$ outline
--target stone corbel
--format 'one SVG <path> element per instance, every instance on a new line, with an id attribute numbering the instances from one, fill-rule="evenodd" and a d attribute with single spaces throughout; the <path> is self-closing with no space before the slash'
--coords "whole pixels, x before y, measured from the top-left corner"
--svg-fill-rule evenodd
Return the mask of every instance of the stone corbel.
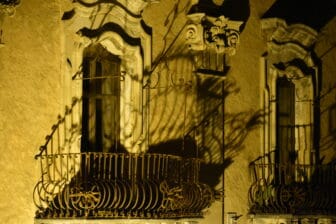
<path id="1" fill-rule="evenodd" d="M 193 14 L 188 16 L 189 18 L 189 23 L 186 28 L 186 43 L 189 49 L 196 51 L 201 51 L 205 50 L 206 46 L 205 45 L 203 36 L 204 30 L 202 25 L 201 24 L 202 20 L 205 16 L 205 14 L 203 13 L 196 13 L 198 14 Z"/>
<path id="2" fill-rule="evenodd" d="M 226 53 L 233 56 L 236 52 L 236 48 L 239 42 L 239 36 L 240 34 L 239 29 L 243 22 L 241 21 L 232 21 L 227 18 L 223 16 L 217 17 L 218 18 L 207 16 L 203 13 L 198 13 L 189 15 L 189 23 L 186 29 L 186 43 L 189 49 L 196 51 L 202 51 L 206 49 L 212 49 L 219 53 Z"/>
<path id="3" fill-rule="evenodd" d="M 18 0 L 0 0 L 0 47 L 4 45 L 3 40 L 3 28 L 2 30 L 4 19 L 7 16 L 12 16 L 14 15 L 16 6 L 21 2 Z"/>

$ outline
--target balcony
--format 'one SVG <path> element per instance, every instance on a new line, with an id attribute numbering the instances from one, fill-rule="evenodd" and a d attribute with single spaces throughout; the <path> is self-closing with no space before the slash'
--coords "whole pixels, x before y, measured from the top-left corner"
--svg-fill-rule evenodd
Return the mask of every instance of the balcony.
<path id="1" fill-rule="evenodd" d="M 197 158 L 159 153 L 150 153 L 106 152 L 75 152 L 81 131 L 77 114 L 81 111 L 81 99 L 74 98 L 71 107 L 66 107 L 65 116 L 58 116 L 58 122 L 52 126 L 52 131 L 46 138 L 45 144 L 40 147 L 40 152 L 34 157 L 40 162 L 41 177 L 35 186 L 33 196 L 35 205 L 38 209 L 36 213 L 36 219 L 59 219 L 64 218 L 87 219 L 162 219 L 197 218 L 203 216 L 203 210 L 211 205 L 219 193 L 208 185 L 199 181 L 199 176 L 201 164 L 201 160 Z"/>
<path id="2" fill-rule="evenodd" d="M 332 163 L 324 165 L 283 165 L 271 163 L 265 164 L 259 162 L 251 164 L 250 168 L 252 175 L 253 183 L 249 191 L 250 212 L 253 214 L 282 214 L 305 215 L 326 215 L 335 214 L 336 210 L 336 194 L 335 190 L 336 184 L 336 164 Z"/>
<path id="3" fill-rule="evenodd" d="M 38 156 L 41 165 L 42 177 L 35 187 L 34 192 L 34 200 L 38 210 L 36 218 L 61 218 L 65 217 L 84 218 L 171 218 L 202 217 L 202 211 L 214 201 L 215 193 L 210 187 L 197 181 L 200 167 L 200 159 L 184 159 L 178 156 L 159 154 L 137 154 L 115 153 L 103 153 L 89 152 L 87 153 L 79 153 L 43 155 Z"/>

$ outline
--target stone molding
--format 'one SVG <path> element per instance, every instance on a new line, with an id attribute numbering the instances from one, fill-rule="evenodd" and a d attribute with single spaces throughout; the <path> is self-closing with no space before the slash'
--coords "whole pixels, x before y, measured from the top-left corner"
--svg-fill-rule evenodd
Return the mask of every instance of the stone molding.
<path id="1" fill-rule="evenodd" d="M 275 40 L 279 42 L 294 42 L 307 48 L 311 47 L 317 39 L 318 32 L 313 29 L 303 24 L 297 24 L 287 25 L 286 21 L 278 18 L 268 18 L 261 20 L 261 28 L 265 36 L 267 41 L 271 41 Z"/>
<path id="2" fill-rule="evenodd" d="M 266 159 L 268 163 L 274 163 L 275 159 L 273 151 L 277 149 L 277 102 L 277 80 L 281 77 L 285 77 L 290 80 L 295 86 L 295 125 L 314 124 L 314 111 L 312 102 L 314 101 L 315 94 L 318 90 L 318 70 L 313 54 L 313 48 L 317 40 L 318 34 L 314 29 L 302 24 L 296 24 L 288 25 L 283 19 L 276 18 L 261 19 L 261 30 L 266 42 L 267 52 L 264 54 L 262 64 L 262 73 L 264 89 L 264 98 L 261 106 L 270 112 L 265 119 L 267 121 L 263 130 L 264 140 L 264 148 L 261 152 L 261 156 L 267 154 L 272 155 Z M 304 140 L 309 144 L 303 148 L 299 137 L 295 137 L 295 147 L 297 150 L 297 163 L 304 165 L 310 165 L 313 158 L 304 154 L 304 150 L 312 150 L 313 142 L 311 135 L 307 135 Z"/>
<path id="3" fill-rule="evenodd" d="M 155 1 L 133 0 L 112 1 L 82 0 L 73 2 L 73 15 L 63 20 L 66 34 L 65 41 L 64 61 L 71 60 L 71 67 L 64 65 L 63 68 L 70 68 L 65 72 L 70 73 L 66 77 L 73 77 L 81 68 L 84 49 L 91 44 L 95 44 L 100 43 L 111 53 L 120 57 L 121 61 L 121 68 L 124 78 L 121 89 L 121 129 L 123 130 L 120 134 L 121 142 L 129 152 L 136 153 L 145 151 L 147 147 L 145 124 L 146 120 L 143 105 L 146 100 L 142 98 L 147 95 L 143 93 L 143 86 L 146 82 L 143 70 L 150 69 L 151 65 L 151 28 L 146 25 L 142 20 L 141 14 L 135 14 L 142 10 L 147 4 Z M 80 98 L 82 94 L 82 86 L 78 80 L 75 84 L 73 80 L 66 78 L 64 87 L 65 91 L 64 102 L 68 102 L 74 97 Z"/>
<path id="4" fill-rule="evenodd" d="M 288 25 L 283 19 L 276 18 L 261 19 L 261 28 L 264 36 L 267 42 L 267 50 L 268 54 L 267 58 L 271 64 L 276 65 L 281 64 L 281 68 L 274 66 L 281 73 L 288 73 L 292 74 L 293 78 L 301 78 L 310 73 L 308 68 L 311 68 L 315 66 L 314 60 L 312 54 L 312 49 L 317 39 L 318 35 L 317 31 L 303 24 L 296 24 Z M 291 63 L 294 61 L 298 63 Z"/>

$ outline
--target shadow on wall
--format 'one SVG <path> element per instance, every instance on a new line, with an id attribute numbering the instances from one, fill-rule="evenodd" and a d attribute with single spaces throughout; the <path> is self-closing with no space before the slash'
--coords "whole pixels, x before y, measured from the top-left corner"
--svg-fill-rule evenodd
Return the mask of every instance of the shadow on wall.
<path id="1" fill-rule="evenodd" d="M 197 80 L 197 100 L 194 105 L 197 109 L 196 115 L 198 123 L 194 124 L 182 137 L 167 140 L 150 146 L 148 152 L 151 153 L 157 153 L 177 155 L 186 158 L 199 158 L 203 160 L 200 171 L 200 182 L 205 183 L 214 188 L 219 184 L 222 174 L 227 167 L 234 162 L 234 158 L 244 147 L 244 141 L 248 134 L 264 122 L 265 111 L 245 111 L 234 113 L 223 113 L 225 99 L 231 94 L 240 92 L 234 80 L 228 78 L 224 82 L 219 79 L 213 78 L 207 78 Z"/>

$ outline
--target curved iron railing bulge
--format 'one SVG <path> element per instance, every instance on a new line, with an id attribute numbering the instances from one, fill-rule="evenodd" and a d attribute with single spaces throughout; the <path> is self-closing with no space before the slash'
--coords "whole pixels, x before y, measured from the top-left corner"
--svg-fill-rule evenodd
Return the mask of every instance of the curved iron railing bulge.
<path id="1" fill-rule="evenodd" d="M 162 154 L 141 154 L 107 153 L 89 152 L 85 153 L 77 153 L 42 155 L 38 156 L 41 164 L 42 177 L 35 187 L 34 192 L 34 201 L 38 209 L 37 218 L 74 217 L 91 217 L 108 218 L 112 217 L 143 218 L 167 218 L 190 217 L 202 217 L 202 211 L 214 201 L 215 193 L 210 187 L 198 181 L 198 176 L 201 160 L 193 158 L 185 159 L 177 156 Z"/>
<path id="2" fill-rule="evenodd" d="M 290 170 L 288 165 L 283 165 L 271 163 L 265 164 L 257 163 L 253 163 L 250 167 L 252 175 L 253 183 L 250 188 L 249 193 L 250 212 L 256 214 L 283 214 L 288 213 L 293 214 L 322 215 L 335 214 L 336 210 L 336 193 L 334 189 L 336 188 L 336 163 L 321 165 L 291 165 Z"/>

